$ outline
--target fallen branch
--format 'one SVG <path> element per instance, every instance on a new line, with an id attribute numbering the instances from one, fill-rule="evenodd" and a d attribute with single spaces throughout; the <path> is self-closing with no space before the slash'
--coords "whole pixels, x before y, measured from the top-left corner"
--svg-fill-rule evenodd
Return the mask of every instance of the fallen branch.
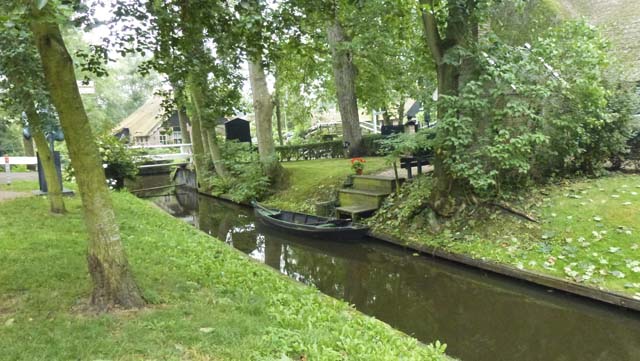
<path id="1" fill-rule="evenodd" d="M 492 202 L 491 205 L 498 207 L 506 211 L 521 217 L 532 222 L 539 223 L 537 219 L 530 215 L 519 210 L 515 209 L 507 204 L 502 203 Z"/>

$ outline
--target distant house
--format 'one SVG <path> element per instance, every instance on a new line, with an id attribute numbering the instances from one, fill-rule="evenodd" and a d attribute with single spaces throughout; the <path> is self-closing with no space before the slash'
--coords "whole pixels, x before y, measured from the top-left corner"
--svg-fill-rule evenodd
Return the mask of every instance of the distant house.
<path id="1" fill-rule="evenodd" d="M 236 140 L 240 142 L 244 142 L 251 143 L 251 138 L 250 125 L 248 120 L 237 117 L 224 123 L 224 127 L 227 140 Z"/>
<path id="2" fill-rule="evenodd" d="M 172 114 L 166 128 L 163 127 L 162 118 L 163 110 L 161 106 L 163 98 L 159 96 L 154 95 L 139 108 L 118 124 L 113 130 L 113 134 L 121 138 L 129 138 L 130 143 L 136 145 L 151 145 L 182 144 L 182 138 L 177 111 Z"/>

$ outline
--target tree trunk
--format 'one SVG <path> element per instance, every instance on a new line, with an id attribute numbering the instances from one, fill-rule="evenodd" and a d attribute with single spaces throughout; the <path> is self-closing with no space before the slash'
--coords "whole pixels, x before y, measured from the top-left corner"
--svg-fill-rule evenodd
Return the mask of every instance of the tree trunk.
<path id="1" fill-rule="evenodd" d="M 399 124 L 403 124 L 404 123 L 403 119 L 405 115 L 405 99 L 403 98 L 401 98 L 397 109 L 398 114 L 398 118 Z"/>
<path id="2" fill-rule="evenodd" d="M 212 161 L 214 162 L 214 167 L 218 175 L 224 177 L 228 177 L 229 175 L 225 165 L 220 147 L 218 141 L 215 130 L 209 130 L 205 128 L 205 133 L 207 137 L 207 142 Z"/>
<path id="3" fill-rule="evenodd" d="M 32 138 L 28 140 L 23 136 L 22 135 L 22 139 L 25 156 L 30 157 L 31 157 L 35 156 L 35 152 Z M 36 170 L 36 165 L 27 165 L 27 169 L 31 170 L 32 171 Z"/>
<path id="4" fill-rule="evenodd" d="M 383 124 L 386 125 L 393 125 L 393 121 L 391 117 L 391 115 L 386 106 L 382 108 L 383 114 L 382 113 L 383 119 Z"/>
<path id="5" fill-rule="evenodd" d="M 328 25 L 328 42 L 330 46 L 332 54 L 332 65 L 338 103 L 343 130 L 343 137 L 344 141 L 349 143 L 348 150 L 348 156 L 353 157 L 362 155 L 362 135 L 359 120 L 355 81 L 357 71 L 353 63 L 352 53 L 343 46 L 349 41 L 339 21 L 336 19 Z"/>
<path id="6" fill-rule="evenodd" d="M 133 278 L 121 240 L 119 228 L 108 189 L 98 150 L 78 89 L 72 60 L 66 48 L 58 25 L 47 21 L 45 14 L 35 14 L 36 19 L 31 24 L 39 54 L 42 61 L 47 85 L 54 105 L 58 112 L 66 140 L 72 165 L 75 170 L 79 189 L 82 200 L 85 222 L 89 236 L 87 255 L 89 270 L 94 286 L 90 304 L 100 310 L 109 310 L 114 307 L 135 308 L 143 306 L 144 302 Z"/>
<path id="7" fill-rule="evenodd" d="M 194 110 L 194 115 L 196 119 L 192 119 L 193 124 L 194 122 L 199 121 L 201 130 L 204 149 L 208 150 L 209 156 L 214 166 L 216 172 L 218 176 L 225 177 L 229 176 L 223 161 L 221 152 L 217 140 L 215 132 L 215 121 L 211 119 L 204 120 L 205 109 L 204 108 L 204 102 L 203 87 L 201 83 L 202 79 L 196 79 L 196 74 L 189 74 L 188 86 L 190 97 Z"/>
<path id="8" fill-rule="evenodd" d="M 277 180 L 282 173 L 282 167 L 279 162 L 275 150 L 275 143 L 273 137 L 272 124 L 273 110 L 274 106 L 271 95 L 268 90 L 264 69 L 259 60 L 253 59 L 249 59 L 249 75 L 252 93 L 254 114 L 255 113 L 256 133 L 261 164 L 267 176 L 272 180 Z"/>
<path id="9" fill-rule="evenodd" d="M 178 106 L 178 108 L 177 112 L 181 134 L 182 143 L 187 144 L 191 143 L 191 138 L 189 130 L 187 123 L 187 117 L 181 106 Z"/>
<path id="10" fill-rule="evenodd" d="M 283 141 L 282 128 L 282 108 L 281 110 L 282 105 L 281 96 L 280 92 L 278 88 L 277 80 L 276 79 L 275 100 L 275 108 L 278 137 L 279 145 L 282 146 L 284 145 Z"/>
<path id="11" fill-rule="evenodd" d="M 478 38 L 478 22 L 469 15 L 474 11 L 477 5 L 474 0 L 466 0 L 466 4 L 449 3 L 448 23 L 445 30 L 446 40 L 441 36 L 434 13 L 426 9 L 421 12 L 425 40 L 436 65 L 439 95 L 457 96 L 462 88 L 477 76 L 474 60 L 470 57 L 466 58 L 459 64 L 452 64 L 444 60 L 449 57 L 455 58 L 458 46 L 473 48 Z M 435 148 L 434 153 L 434 182 L 430 197 L 430 206 L 437 214 L 447 217 L 452 215 L 464 205 L 469 188 L 468 184 L 455 178 L 446 165 L 446 160 L 450 155 L 443 148 Z M 441 128 L 436 136 L 440 139 L 446 139 L 456 134 L 448 134 L 446 128 Z M 443 119 L 444 109 L 439 101 L 437 112 L 439 121 Z M 432 0 L 420 0 L 421 4 L 433 6 Z M 453 53 L 450 57 L 449 51 Z"/>
<path id="12" fill-rule="evenodd" d="M 198 189 L 205 184 L 206 176 L 208 172 L 207 168 L 208 152 L 204 147 L 202 132 L 199 119 L 195 113 L 196 112 L 191 105 L 187 110 L 189 110 L 192 127 L 192 134 L 191 139 L 194 164 L 196 169 L 197 185 Z"/>
<path id="13" fill-rule="evenodd" d="M 50 209 L 52 213 L 61 214 L 66 213 L 63 197 L 63 193 L 60 180 L 57 173 L 54 160 L 54 155 L 50 148 L 43 131 L 43 124 L 32 100 L 25 99 L 25 112 L 31 128 L 31 132 L 38 151 L 38 157 L 43 168 L 43 171 L 47 185 L 47 193 L 50 203 Z"/>

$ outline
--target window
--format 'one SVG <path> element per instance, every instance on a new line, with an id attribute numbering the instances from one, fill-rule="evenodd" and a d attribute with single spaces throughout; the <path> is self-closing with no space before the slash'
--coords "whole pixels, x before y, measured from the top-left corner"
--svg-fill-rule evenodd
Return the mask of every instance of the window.
<path id="1" fill-rule="evenodd" d="M 182 139 L 181 132 L 179 131 L 175 131 L 174 129 L 173 134 L 173 143 L 176 144 L 182 144 Z"/>
<path id="2" fill-rule="evenodd" d="M 167 144 L 167 136 L 165 135 L 160 135 L 160 143 L 164 145 Z"/>

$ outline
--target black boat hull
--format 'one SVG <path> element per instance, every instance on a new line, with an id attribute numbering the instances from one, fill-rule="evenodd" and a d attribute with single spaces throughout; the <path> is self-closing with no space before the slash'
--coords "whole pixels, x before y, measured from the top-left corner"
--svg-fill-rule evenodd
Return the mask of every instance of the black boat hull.
<path id="1" fill-rule="evenodd" d="M 299 213 L 293 212 L 271 210 L 254 203 L 254 212 L 258 220 L 265 225 L 296 236 L 309 237 L 338 241 L 357 241 L 362 239 L 367 233 L 368 227 L 355 224 L 348 221 L 343 221 L 344 225 L 329 227 L 324 227 L 318 224 L 332 223 L 332 219 Z"/>

